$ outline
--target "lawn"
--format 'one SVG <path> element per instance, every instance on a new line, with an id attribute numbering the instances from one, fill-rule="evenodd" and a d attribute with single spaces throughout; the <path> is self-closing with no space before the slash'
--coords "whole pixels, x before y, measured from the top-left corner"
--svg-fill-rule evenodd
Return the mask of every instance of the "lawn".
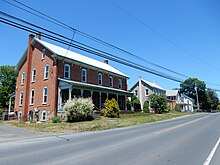
<path id="1" fill-rule="evenodd" d="M 98 120 L 89 121 L 73 123 L 65 123 L 67 122 L 57 123 L 46 122 L 38 123 L 23 123 L 16 121 L 11 121 L 3 122 L 6 124 L 12 125 L 14 126 L 32 129 L 32 130 L 42 132 L 53 132 L 62 133 L 75 132 L 92 131 L 109 129 L 113 128 L 117 128 L 135 125 L 153 122 L 165 120 L 177 117 L 193 114 L 189 112 L 185 113 L 181 112 L 176 112 L 172 111 L 172 112 L 162 114 L 142 113 L 126 114 L 122 114 L 121 113 L 120 118 L 108 118 L 102 117 Z"/>

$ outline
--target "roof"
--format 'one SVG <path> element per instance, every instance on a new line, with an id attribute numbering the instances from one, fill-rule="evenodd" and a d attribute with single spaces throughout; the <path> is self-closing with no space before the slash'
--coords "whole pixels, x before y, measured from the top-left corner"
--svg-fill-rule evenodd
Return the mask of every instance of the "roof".
<path id="1" fill-rule="evenodd" d="M 167 90 L 166 92 L 166 96 L 177 96 L 178 94 L 178 90 Z"/>
<path id="2" fill-rule="evenodd" d="M 118 75 L 128 78 L 130 77 L 121 72 L 108 64 L 96 60 L 85 56 L 74 52 L 66 49 L 49 43 L 38 39 L 36 38 L 34 38 L 32 42 L 33 43 L 35 41 L 39 43 L 48 49 L 52 52 L 59 56 L 66 58 L 68 58 L 75 61 L 83 63 L 87 65 L 89 65 L 106 71 L 111 72 Z"/>
<path id="3" fill-rule="evenodd" d="M 90 88 L 99 89 L 111 91 L 121 93 L 126 94 L 130 96 L 131 96 L 134 94 L 130 92 L 125 90 L 119 89 L 108 87 L 98 85 L 90 84 L 85 83 L 72 80 L 62 79 L 63 78 L 58 78 L 58 80 L 68 83 L 74 84 L 76 86 L 81 86 Z"/>
<path id="4" fill-rule="evenodd" d="M 142 79 L 142 81 L 149 85 L 150 86 L 154 88 L 161 89 L 159 90 L 164 90 L 164 91 L 166 90 L 156 84 L 155 82 L 150 82 Z"/>

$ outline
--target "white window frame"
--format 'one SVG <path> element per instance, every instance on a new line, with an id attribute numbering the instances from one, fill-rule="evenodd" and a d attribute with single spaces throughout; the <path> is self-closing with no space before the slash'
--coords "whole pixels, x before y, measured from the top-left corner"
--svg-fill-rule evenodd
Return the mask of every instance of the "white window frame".
<path id="1" fill-rule="evenodd" d="M 86 69 L 82 69 L 82 82 L 87 82 L 87 70 Z M 85 77 L 85 80 L 83 80 L 83 77 Z M 85 74 L 86 75 L 83 74 L 84 72 Z"/>
<path id="2" fill-rule="evenodd" d="M 121 89 L 122 89 L 122 80 L 120 79 L 118 79 L 118 88 Z"/>
<path id="3" fill-rule="evenodd" d="M 47 104 L 48 100 L 48 87 L 46 85 L 43 89 L 43 104 Z M 46 100 L 45 102 L 45 98 L 46 96 Z M 47 93 L 44 92 L 47 91 Z"/>
<path id="4" fill-rule="evenodd" d="M 113 87 L 113 77 L 111 75 L 109 78 L 109 86 L 112 87 Z"/>
<path id="5" fill-rule="evenodd" d="M 32 71 L 32 82 L 35 82 L 36 80 L 36 71 L 35 67 Z"/>
<path id="6" fill-rule="evenodd" d="M 102 74 L 100 73 L 98 73 L 98 85 L 102 85 Z"/>
<path id="7" fill-rule="evenodd" d="M 46 110 L 42 110 L 41 115 L 41 121 L 46 121 L 47 119 L 47 111 Z M 43 113 L 44 114 L 45 112 L 45 119 L 43 119 L 44 117 Z"/>
<path id="8" fill-rule="evenodd" d="M 145 89 L 145 96 L 148 96 L 149 94 L 149 89 Z"/>
<path id="9" fill-rule="evenodd" d="M 46 48 L 42 49 L 42 59 L 45 59 L 46 53 L 46 49 L 44 49 Z"/>
<path id="10" fill-rule="evenodd" d="M 30 105 L 34 105 L 34 97 L 35 93 L 34 89 L 31 89 L 30 96 Z"/>
<path id="11" fill-rule="evenodd" d="M 24 92 L 22 90 L 20 93 L 19 102 L 19 106 L 22 106 L 23 104 Z"/>
<path id="12" fill-rule="evenodd" d="M 17 115 L 19 121 L 20 120 L 22 119 L 22 111 L 18 111 L 18 117 Z"/>
<path id="13" fill-rule="evenodd" d="M 135 90 L 134 93 L 136 97 L 138 94 L 138 90 Z"/>
<path id="14" fill-rule="evenodd" d="M 44 68 L 44 80 L 48 79 L 49 73 L 49 65 L 47 63 Z"/>
<path id="15" fill-rule="evenodd" d="M 21 79 L 21 85 L 23 85 L 25 81 L 25 72 L 22 72 Z"/>
<path id="16" fill-rule="evenodd" d="M 69 64 L 65 64 L 64 67 L 64 78 L 69 79 L 70 79 L 70 65 Z M 67 72 L 68 74 L 67 78 L 65 75 L 67 75 L 65 73 Z M 65 68 L 68 67 L 68 70 L 66 71 Z"/>

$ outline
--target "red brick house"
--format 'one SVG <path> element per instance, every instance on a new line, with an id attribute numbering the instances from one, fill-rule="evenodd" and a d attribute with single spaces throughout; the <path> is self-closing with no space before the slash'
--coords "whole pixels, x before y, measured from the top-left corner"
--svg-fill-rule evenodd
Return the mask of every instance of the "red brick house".
<path id="1" fill-rule="evenodd" d="M 118 102 L 121 110 L 126 110 L 127 97 L 133 94 L 127 91 L 127 80 L 129 77 L 116 69 L 109 65 L 107 59 L 103 62 L 98 61 L 76 53 L 41 40 L 39 34 L 36 39 L 31 33 L 28 40 L 28 47 L 16 66 L 17 78 L 16 86 L 15 109 L 15 113 L 16 111 L 20 120 L 27 121 L 37 110 L 41 121 L 45 121 L 55 115 L 63 114 L 63 105 L 65 101 L 74 97 L 92 97 L 94 104 L 99 111 L 102 108 L 106 98 L 115 98 Z"/>

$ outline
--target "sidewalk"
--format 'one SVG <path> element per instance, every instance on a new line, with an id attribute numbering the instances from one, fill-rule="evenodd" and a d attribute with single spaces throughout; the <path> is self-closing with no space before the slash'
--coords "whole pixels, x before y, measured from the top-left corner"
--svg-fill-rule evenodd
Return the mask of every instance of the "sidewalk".
<path id="1" fill-rule="evenodd" d="M 31 138 L 35 138 L 37 137 L 51 135 L 48 133 L 40 132 L 36 132 L 22 128 L 18 128 L 13 126 L 9 126 L 1 123 L 0 126 L 0 143 L 8 141 L 12 141 L 22 139 Z"/>

